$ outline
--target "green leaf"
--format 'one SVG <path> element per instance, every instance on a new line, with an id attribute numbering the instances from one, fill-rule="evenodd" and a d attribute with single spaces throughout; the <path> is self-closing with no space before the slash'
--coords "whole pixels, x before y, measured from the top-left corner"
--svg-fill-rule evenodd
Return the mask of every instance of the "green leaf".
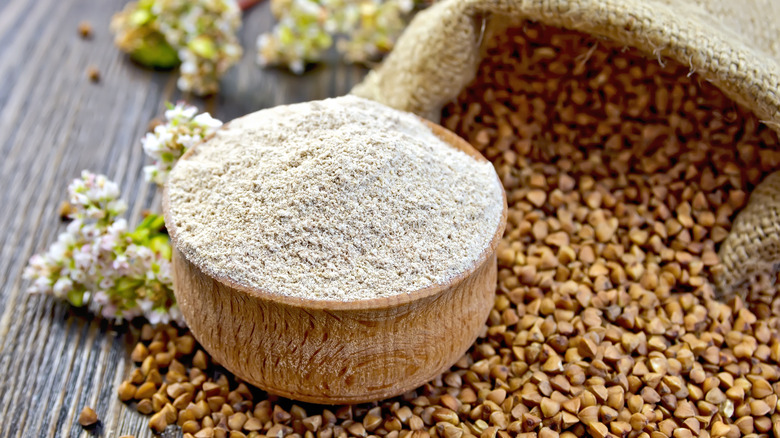
<path id="1" fill-rule="evenodd" d="M 281 27 L 279 30 L 279 38 L 280 44 L 284 45 L 288 45 L 292 43 L 296 38 L 291 29 L 287 27 Z"/>
<path id="2" fill-rule="evenodd" d="M 167 260 L 171 259 L 172 251 L 168 235 L 164 234 L 159 234 L 148 241 L 149 246 L 154 252 L 158 253 Z"/>
<path id="3" fill-rule="evenodd" d="M 140 9 L 151 10 L 154 5 L 155 1 L 156 0 L 140 0 L 138 4 L 138 9 Z"/>
<path id="4" fill-rule="evenodd" d="M 139 229 L 129 234 L 128 235 L 134 244 L 139 245 L 145 246 L 147 240 L 149 236 L 149 230 L 145 229 Z"/>
<path id="5" fill-rule="evenodd" d="M 162 35 L 158 32 L 151 32 L 143 38 L 140 45 L 130 53 L 131 58 L 142 65 L 153 68 L 166 69 L 173 68 L 180 64 L 177 51 L 167 43 Z"/>
<path id="6" fill-rule="evenodd" d="M 140 27 L 149 22 L 153 18 L 151 13 L 147 10 L 141 9 L 137 9 L 132 12 L 129 18 L 130 23 L 136 27 Z"/>
<path id="7" fill-rule="evenodd" d="M 136 231 L 143 230 L 147 230 L 152 233 L 156 233 L 163 229 L 164 225 L 164 217 L 161 215 L 154 214 L 150 214 L 145 217 L 143 221 L 136 227 Z"/>
<path id="8" fill-rule="evenodd" d="M 317 35 L 314 41 L 316 46 L 319 48 L 325 48 L 325 49 L 329 48 L 332 44 L 333 43 L 332 38 L 329 34 L 323 32 L 323 33 Z"/>
<path id="9" fill-rule="evenodd" d="M 124 277 L 118 280 L 114 288 L 118 293 L 120 293 L 131 290 L 131 289 L 135 289 L 139 287 L 143 284 L 143 281 Z"/>
<path id="10" fill-rule="evenodd" d="M 73 306 L 80 307 L 84 305 L 83 299 L 84 295 L 82 290 L 73 289 L 67 293 L 67 299 Z"/>
<path id="11" fill-rule="evenodd" d="M 207 59 L 213 59 L 217 54 L 217 50 L 216 46 L 211 38 L 206 35 L 200 35 L 189 42 L 187 46 L 191 50 L 197 55 Z"/>
<path id="12" fill-rule="evenodd" d="M 160 232 L 165 226 L 165 218 L 161 215 L 151 214 L 145 219 L 149 219 L 149 223 L 148 227 L 150 230 Z"/>

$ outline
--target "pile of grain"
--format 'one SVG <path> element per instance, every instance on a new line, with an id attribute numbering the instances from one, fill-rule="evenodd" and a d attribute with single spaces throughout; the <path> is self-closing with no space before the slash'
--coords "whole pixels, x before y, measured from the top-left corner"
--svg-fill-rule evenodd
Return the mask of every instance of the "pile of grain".
<path id="1" fill-rule="evenodd" d="M 584 35 L 527 24 L 494 41 L 474 83 L 444 111 L 443 123 L 481 149 L 493 161 L 506 188 L 510 206 L 507 229 L 500 252 L 498 294 L 483 334 L 471 350 L 448 372 L 404 396 L 370 405 L 334 408 L 297 404 L 258 393 L 226 378 L 211 379 L 203 352 L 193 353 L 190 335 L 146 334 L 136 360 L 154 350 L 154 363 L 147 359 L 132 379 L 155 382 L 142 395 L 125 386 L 123 398 L 140 398 L 137 407 L 144 412 L 164 411 L 151 419 L 156 430 L 175 422 L 196 437 L 284 436 L 318 438 L 377 435 L 392 438 L 554 436 L 715 437 L 780 434 L 779 300 L 749 305 L 738 299 L 726 304 L 712 300 L 711 271 L 718 263 L 716 252 L 736 212 L 745 205 L 750 190 L 780 163 L 778 136 L 683 66 L 669 62 L 665 65 Z"/>
<path id="2" fill-rule="evenodd" d="M 261 288 L 269 292 L 312 299 L 360 300 L 406 293 L 447 281 L 473 265 L 496 233 L 503 208 L 502 190 L 490 163 L 476 160 L 439 139 L 419 118 L 362 98 L 349 96 L 261 110 L 230 122 L 211 139 L 197 147 L 195 155 L 178 163 L 170 175 L 168 186 L 171 225 L 175 225 L 177 245 L 191 261 L 213 276 L 227 278 L 246 287 Z"/>

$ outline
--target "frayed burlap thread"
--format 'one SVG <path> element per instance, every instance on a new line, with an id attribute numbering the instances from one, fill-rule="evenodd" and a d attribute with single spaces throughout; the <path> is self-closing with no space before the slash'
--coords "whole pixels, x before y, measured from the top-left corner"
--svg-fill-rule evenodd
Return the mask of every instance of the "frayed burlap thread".
<path id="1" fill-rule="evenodd" d="M 398 109 L 412 112 L 435 121 L 439 120 L 442 106 L 455 98 L 474 79 L 485 42 L 509 22 L 518 23 L 529 20 L 556 27 L 580 31 L 621 43 L 648 53 L 659 60 L 672 59 L 690 67 L 691 72 L 719 87 L 729 97 L 754 112 L 761 121 L 780 133 L 780 1 L 768 0 L 443 0 L 417 15 L 384 62 L 352 90 L 353 94 L 372 99 Z M 716 277 L 723 297 L 732 294 L 735 286 L 746 281 L 749 275 L 772 268 L 780 261 L 777 230 L 780 207 L 780 178 L 773 174 L 751 198 L 751 205 L 743 211 L 719 253 L 723 263 Z"/>
<path id="2" fill-rule="evenodd" d="M 769 272 L 775 272 L 780 262 L 780 170 L 766 177 L 751 193 L 747 206 L 737 215 L 730 233 L 721 245 L 719 252 L 721 265 L 715 275 L 717 292 L 721 299 L 729 299 L 737 293 L 745 300 L 748 289 L 743 284 L 750 278 Z"/>

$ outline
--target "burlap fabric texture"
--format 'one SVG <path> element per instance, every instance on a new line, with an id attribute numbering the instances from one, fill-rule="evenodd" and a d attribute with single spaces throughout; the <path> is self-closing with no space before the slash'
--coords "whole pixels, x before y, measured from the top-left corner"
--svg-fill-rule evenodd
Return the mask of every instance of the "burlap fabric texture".
<path id="1" fill-rule="evenodd" d="M 438 122 L 442 106 L 453 99 L 474 79 L 480 59 L 481 45 L 506 21 L 532 20 L 552 26 L 580 31 L 615 41 L 664 59 L 675 59 L 720 88 L 732 99 L 752 110 L 763 122 L 780 132 L 780 0 L 444 0 L 417 15 L 386 60 L 351 92 Z M 760 270 L 774 269 L 780 261 L 780 239 L 778 217 L 780 209 L 780 176 L 774 175 L 762 183 L 738 217 L 731 233 L 722 245 L 719 253 L 722 263 L 715 277 L 719 295 L 727 299 L 751 275 Z"/>

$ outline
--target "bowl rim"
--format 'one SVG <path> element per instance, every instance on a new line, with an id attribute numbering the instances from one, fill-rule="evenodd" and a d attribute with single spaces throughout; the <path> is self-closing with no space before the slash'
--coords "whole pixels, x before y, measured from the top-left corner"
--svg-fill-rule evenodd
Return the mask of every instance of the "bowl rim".
<path id="1" fill-rule="evenodd" d="M 307 309 L 333 311 L 377 310 L 398 307 L 438 295 L 460 284 L 481 268 L 495 253 L 503 236 L 506 225 L 508 207 L 506 193 L 499 177 L 494 168 L 493 174 L 501 192 L 503 206 L 497 226 L 489 243 L 469 267 L 446 281 L 434 284 L 411 292 L 359 300 L 344 301 L 331 299 L 312 299 L 269 292 L 259 288 L 242 285 L 227 277 L 215 274 L 208 268 L 190 260 L 185 251 L 179 249 L 177 231 L 170 216 L 168 182 L 164 184 L 162 196 L 162 209 L 167 231 L 170 237 L 173 249 L 184 261 L 204 275 L 234 290 L 243 292 L 254 298 L 265 300 L 278 304 Z M 460 150 L 478 161 L 489 162 L 484 156 L 465 140 L 445 127 L 418 116 L 431 130 L 434 134 L 450 146 Z M 189 149 L 179 160 L 184 160 L 193 155 L 198 145 Z M 222 125 L 217 131 L 228 127 L 229 122 Z M 212 134 L 202 142 L 207 141 L 216 134 Z"/>

